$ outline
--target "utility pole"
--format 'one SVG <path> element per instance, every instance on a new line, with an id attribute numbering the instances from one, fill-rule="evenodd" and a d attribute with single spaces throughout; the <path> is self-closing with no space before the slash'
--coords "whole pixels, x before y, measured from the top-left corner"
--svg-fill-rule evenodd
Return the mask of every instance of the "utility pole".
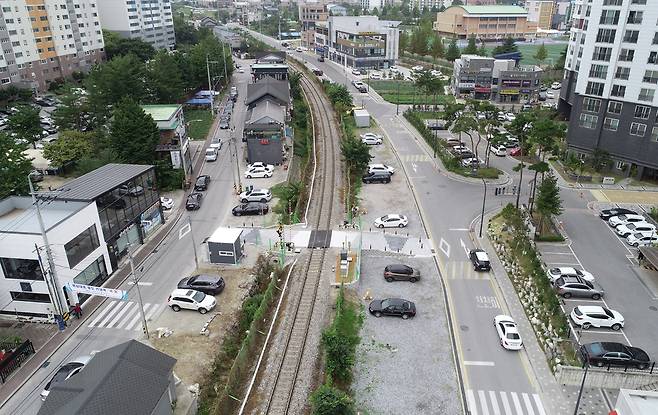
<path id="1" fill-rule="evenodd" d="M 139 282 L 136 275 L 134 267 L 133 258 L 131 250 L 131 244 L 128 244 L 128 258 L 132 275 L 133 277 L 133 281 L 137 291 L 140 311 L 142 319 L 143 327 L 143 331 L 147 339 L 149 339 L 149 333 L 147 325 L 147 322 L 144 310 L 144 306 L 139 285 Z"/>
<path id="2" fill-rule="evenodd" d="M 54 296 L 53 300 L 53 304 L 57 313 L 62 316 L 68 310 L 65 304 L 63 304 L 59 291 L 60 287 L 57 277 L 54 261 L 51 248 L 48 239 L 43 219 L 40 208 L 39 202 L 37 201 L 31 177 L 28 175 L 29 188 L 33 203 L 36 209 L 37 216 L 41 234 L 46 253 L 48 265 L 48 274 L 50 278 L 50 283 L 53 287 Z M 44 279 L 48 279 L 48 275 L 44 275 Z"/>
<path id="3" fill-rule="evenodd" d="M 195 241 L 192 225 L 191 218 L 188 214 L 188 224 L 190 228 L 190 233 L 194 255 L 195 263 L 195 264 L 198 269 L 199 263 L 198 258 Z"/>
<path id="4" fill-rule="evenodd" d="M 206 54 L 206 61 L 207 71 L 208 85 L 209 91 L 211 95 L 210 98 L 210 103 L 211 115 L 214 116 L 214 95 L 211 80 L 209 65 L 209 56 L 210 55 Z"/>
<path id="5" fill-rule="evenodd" d="M 487 189 L 487 185 L 486 180 L 482 177 L 482 181 L 484 185 L 484 190 L 483 201 L 482 205 L 481 218 L 479 232 L 479 238 L 482 238 L 482 234 L 484 217 L 486 200 Z"/>
<path id="6" fill-rule="evenodd" d="M 234 134 L 232 134 L 231 142 L 233 143 L 234 148 L 236 156 L 236 164 L 237 176 L 238 188 L 237 192 L 238 194 L 242 192 L 241 178 L 240 174 L 239 157 L 237 146 L 237 140 Z"/>
<path id="7" fill-rule="evenodd" d="M 228 85 L 230 81 L 228 78 L 227 69 L 227 64 L 225 52 L 224 47 L 225 43 L 223 41 L 222 43 L 222 53 L 224 64 L 225 79 L 226 85 Z"/>
<path id="8" fill-rule="evenodd" d="M 51 304 L 55 305 L 54 302 L 55 295 L 53 289 L 51 285 L 51 281 L 47 278 L 46 273 L 41 256 L 38 245 L 35 243 L 35 250 L 43 277 L 44 275 L 44 280 L 46 284 L 47 289 L 48 289 L 51 300 Z M 57 312 L 57 308 L 56 307 L 55 312 Z M 56 290 L 56 287 L 53 288 Z"/>
<path id="9" fill-rule="evenodd" d="M 399 115 L 399 111 L 400 93 L 400 81 L 398 78 L 397 83 L 397 91 L 396 110 L 396 115 Z"/>

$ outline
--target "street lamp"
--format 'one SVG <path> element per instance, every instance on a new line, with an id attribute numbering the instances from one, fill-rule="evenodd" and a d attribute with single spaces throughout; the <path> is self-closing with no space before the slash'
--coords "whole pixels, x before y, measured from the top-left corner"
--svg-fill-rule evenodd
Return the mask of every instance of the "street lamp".
<path id="1" fill-rule="evenodd" d="M 208 81 L 208 86 L 210 94 L 210 104 L 211 114 L 214 115 L 214 95 L 211 80 L 209 64 L 212 63 L 216 64 L 219 61 L 209 61 L 209 56 L 207 53 L 206 56 L 207 73 Z"/>
<path id="2" fill-rule="evenodd" d="M 587 360 L 588 359 L 584 359 L 585 370 L 580 387 L 579 392 L 577 399 L 576 404 L 574 411 L 574 415 L 578 415 L 578 411 L 586 379 L 588 372 L 589 364 Z"/>
<path id="3" fill-rule="evenodd" d="M 486 199 L 487 189 L 487 185 L 486 181 L 483 177 L 482 180 L 484 187 L 483 201 L 482 205 L 481 218 L 479 230 L 479 238 L 482 238 L 483 225 L 485 209 Z"/>

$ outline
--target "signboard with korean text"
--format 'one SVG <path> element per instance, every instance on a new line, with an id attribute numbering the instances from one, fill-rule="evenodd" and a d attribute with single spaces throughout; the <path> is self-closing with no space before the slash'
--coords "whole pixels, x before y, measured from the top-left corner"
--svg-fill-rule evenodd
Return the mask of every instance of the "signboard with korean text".
<path id="1" fill-rule="evenodd" d="M 127 300 L 128 296 L 126 291 L 122 290 L 100 287 L 85 285 L 72 282 L 67 284 L 67 288 L 72 291 L 78 293 L 111 298 L 122 300 Z"/>

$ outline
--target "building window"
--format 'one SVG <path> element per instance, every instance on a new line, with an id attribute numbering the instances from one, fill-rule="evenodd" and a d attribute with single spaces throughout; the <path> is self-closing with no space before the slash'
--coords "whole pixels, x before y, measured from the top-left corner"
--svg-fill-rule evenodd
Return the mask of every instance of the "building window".
<path id="1" fill-rule="evenodd" d="M 645 5 L 647 4 L 647 0 L 631 0 L 631 4 Z"/>
<path id="2" fill-rule="evenodd" d="M 94 261 L 74 278 L 74 282 L 77 283 L 87 285 L 98 286 L 102 285 L 102 282 L 107 279 L 108 276 L 104 258 L 102 255 Z"/>
<path id="3" fill-rule="evenodd" d="M 626 30 L 624 34 L 623 41 L 623 42 L 630 43 L 637 43 L 637 42 L 639 35 L 639 31 L 635 30 Z"/>
<path id="4" fill-rule="evenodd" d="M 585 94 L 590 95 L 602 96 L 603 94 L 604 87 L 604 83 L 594 82 L 588 82 L 587 85 L 586 89 Z"/>
<path id="5" fill-rule="evenodd" d="M 589 98 L 584 98 L 583 101 L 583 110 L 590 112 L 598 113 L 600 109 L 601 100 L 597 99 Z"/>
<path id="6" fill-rule="evenodd" d="M 646 126 L 645 124 L 633 122 L 630 127 L 630 132 L 629 130 L 630 135 L 642 137 L 645 135 L 646 130 Z"/>
<path id="7" fill-rule="evenodd" d="M 656 32 L 655 31 L 654 36 L 652 40 L 652 44 L 654 45 L 658 44 L 658 32 Z"/>
<path id="8" fill-rule="evenodd" d="M 619 60 L 622 61 L 628 62 L 632 62 L 634 57 L 634 50 L 630 49 L 621 49 L 620 51 Z"/>
<path id="9" fill-rule="evenodd" d="M 612 50 L 612 48 L 602 47 L 598 47 L 598 46 L 594 48 L 592 59 L 593 60 L 602 61 L 606 61 L 606 62 L 610 61 Z"/>
<path id="10" fill-rule="evenodd" d="M 618 10 L 603 10 L 601 14 L 600 20 L 599 24 L 617 25 L 619 21 L 620 11 Z"/>
<path id="11" fill-rule="evenodd" d="M 623 106 L 623 102 L 611 101 L 608 104 L 607 112 L 613 114 L 621 114 L 621 113 Z"/>
<path id="12" fill-rule="evenodd" d="M 89 255 L 93 251 L 100 246 L 95 225 L 93 225 L 64 245 L 70 268 L 74 268 L 77 264 Z"/>
<path id="13" fill-rule="evenodd" d="M 658 142 L 658 127 L 654 127 L 652 128 L 651 137 L 651 141 L 656 142 Z"/>
<path id="14" fill-rule="evenodd" d="M 641 24 L 642 22 L 643 12 L 641 11 L 630 11 L 628 15 L 627 22 L 627 24 Z"/>
<path id="15" fill-rule="evenodd" d="M 617 67 L 616 70 L 614 78 L 617 79 L 628 80 L 629 78 L 630 72 L 630 68 L 624 67 Z"/>
<path id="16" fill-rule="evenodd" d="M 593 115 L 589 114 L 581 113 L 579 126 L 584 128 L 591 129 L 595 129 L 598 121 L 598 116 Z"/>
<path id="17" fill-rule="evenodd" d="M 603 124 L 603 129 L 611 131 L 617 131 L 619 123 L 619 119 L 606 117 Z"/>
<path id="18" fill-rule="evenodd" d="M 2 267 L 5 278 L 10 279 L 39 280 L 44 280 L 40 265 L 38 260 L 17 258 L 0 258 L 0 263 Z"/>
<path id="19" fill-rule="evenodd" d="M 654 70 L 646 70 L 643 78 L 643 82 L 651 83 L 654 84 L 658 84 L 658 71 Z"/>
<path id="20" fill-rule="evenodd" d="M 612 88 L 611 92 L 611 96 L 620 97 L 624 97 L 625 95 L 626 86 L 620 85 L 613 85 Z"/>
<path id="21" fill-rule="evenodd" d="M 604 0 L 603 3 L 604 6 L 621 6 L 623 2 L 623 0 Z"/>
<path id="22" fill-rule="evenodd" d="M 635 118 L 644 119 L 648 119 L 649 117 L 651 108 L 647 106 L 637 105 L 636 104 L 634 112 L 634 116 Z"/>
<path id="23" fill-rule="evenodd" d="M 47 294 L 36 293 L 30 292 L 20 292 L 10 291 L 10 293 L 12 300 L 17 301 L 35 302 L 44 303 L 51 303 L 50 296 Z"/>
<path id="24" fill-rule="evenodd" d="M 655 90 L 653 89 L 641 88 L 638 96 L 638 100 L 642 101 L 649 102 L 653 101 Z"/>
<path id="25" fill-rule="evenodd" d="M 589 77 L 596 78 L 605 79 L 607 75 L 607 68 L 609 68 L 605 65 L 592 64 L 590 68 Z"/>
<path id="26" fill-rule="evenodd" d="M 614 43 L 614 41 L 616 34 L 616 30 L 614 29 L 599 29 L 597 34 L 596 41 L 596 42 L 603 43 Z"/>
<path id="27" fill-rule="evenodd" d="M 658 63 L 658 52 L 650 52 L 649 58 L 648 59 L 648 63 L 650 64 L 654 64 Z"/>

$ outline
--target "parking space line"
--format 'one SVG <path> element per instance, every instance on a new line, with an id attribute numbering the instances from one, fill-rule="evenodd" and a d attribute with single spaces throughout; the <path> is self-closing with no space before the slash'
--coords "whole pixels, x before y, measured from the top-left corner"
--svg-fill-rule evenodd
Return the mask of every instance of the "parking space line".
<path id="1" fill-rule="evenodd" d="M 495 362 L 491 361 L 463 361 L 463 364 L 466 366 L 495 366 Z"/>
<path id="2" fill-rule="evenodd" d="M 571 252 L 543 252 L 540 254 L 545 255 L 573 255 L 573 253 Z"/>
<path id="3" fill-rule="evenodd" d="M 582 267 L 580 263 L 566 262 L 550 262 L 551 265 L 560 265 L 573 266 L 577 265 Z"/>

